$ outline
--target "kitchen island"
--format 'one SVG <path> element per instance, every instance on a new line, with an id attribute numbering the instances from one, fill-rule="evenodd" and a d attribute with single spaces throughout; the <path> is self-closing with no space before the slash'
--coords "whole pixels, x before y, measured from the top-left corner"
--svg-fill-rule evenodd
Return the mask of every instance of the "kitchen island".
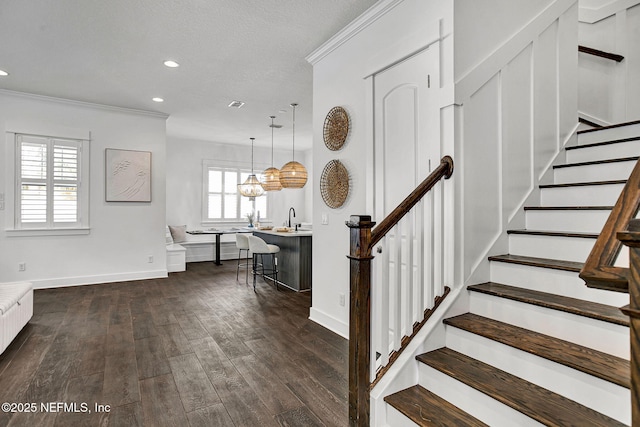
<path id="1" fill-rule="evenodd" d="M 278 284 L 299 292 L 311 290 L 312 236 L 312 231 L 298 231 L 280 232 L 273 230 L 255 230 L 252 234 L 265 240 L 267 243 L 276 245 L 280 248 L 280 252 L 276 255 L 278 260 Z M 264 257 L 265 269 L 271 268 L 271 261 L 270 257 Z"/>

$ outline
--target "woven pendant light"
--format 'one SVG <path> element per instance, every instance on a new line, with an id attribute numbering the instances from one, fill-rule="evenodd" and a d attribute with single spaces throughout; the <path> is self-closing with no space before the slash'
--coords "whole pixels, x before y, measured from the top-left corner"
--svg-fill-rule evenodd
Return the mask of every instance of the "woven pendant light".
<path id="1" fill-rule="evenodd" d="M 274 123 L 275 116 L 270 116 L 271 120 L 272 137 L 271 158 L 272 156 L 271 167 L 267 168 L 263 173 L 264 181 L 262 182 L 262 186 L 265 191 L 279 191 L 283 188 L 280 182 L 280 172 L 277 168 L 273 167 L 273 143 L 274 145 L 273 136 L 273 130 L 275 126 Z"/>
<path id="2" fill-rule="evenodd" d="M 292 161 L 285 164 L 280 170 L 280 182 L 283 188 L 303 188 L 307 181 L 307 169 L 300 163 L 295 161 L 295 109 L 298 104 L 292 102 L 291 106 L 293 109 L 293 152 Z"/>
<path id="3" fill-rule="evenodd" d="M 253 146 L 255 138 L 250 138 L 252 147 L 251 164 L 252 168 L 251 173 L 244 183 L 237 185 L 238 190 L 242 196 L 247 197 L 252 201 L 256 199 L 254 198 L 264 194 L 264 189 L 254 173 L 253 168 Z"/>

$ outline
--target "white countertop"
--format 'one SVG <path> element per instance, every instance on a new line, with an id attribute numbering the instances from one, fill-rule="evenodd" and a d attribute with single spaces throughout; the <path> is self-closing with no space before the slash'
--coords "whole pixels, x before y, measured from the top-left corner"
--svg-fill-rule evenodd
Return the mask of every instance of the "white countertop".
<path id="1" fill-rule="evenodd" d="M 276 231 L 276 227 L 271 230 L 265 230 L 255 229 L 254 232 L 269 234 L 271 235 L 285 237 L 297 237 L 312 236 L 312 230 L 305 229 L 298 231 L 294 231 L 294 230 L 286 232 L 280 232 Z"/>

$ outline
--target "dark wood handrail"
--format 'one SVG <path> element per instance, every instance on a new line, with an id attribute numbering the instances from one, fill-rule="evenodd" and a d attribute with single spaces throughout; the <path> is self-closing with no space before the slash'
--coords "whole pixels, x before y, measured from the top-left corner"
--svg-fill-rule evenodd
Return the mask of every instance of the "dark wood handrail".
<path id="1" fill-rule="evenodd" d="M 628 231 L 617 233 L 617 237 L 630 249 L 630 267 L 629 284 L 630 304 L 622 308 L 622 311 L 630 317 L 630 333 L 631 355 L 630 363 L 631 379 L 632 426 L 640 426 L 640 360 L 638 357 L 640 354 L 640 219 L 634 219 L 629 222 Z"/>
<path id="2" fill-rule="evenodd" d="M 613 266 L 622 247 L 622 243 L 616 238 L 616 233 L 626 230 L 628 222 L 636 216 L 640 207 L 640 159 L 636 164 L 623 190 L 609 216 L 602 231 L 599 236 L 582 269 L 580 275 L 588 287 L 624 292 L 628 292 L 628 280 L 629 272 L 628 268 Z"/>
<path id="3" fill-rule="evenodd" d="M 370 295 L 371 287 L 371 248 L 408 213 L 433 186 L 443 178 L 447 179 L 452 175 L 454 166 L 452 158 L 445 155 L 438 167 L 395 209 L 372 231 L 374 224 L 369 215 L 353 215 L 346 224 L 350 229 L 350 252 L 348 256 L 350 263 L 350 306 L 349 339 L 349 426 L 370 427 L 370 389 L 371 313 Z"/>
<path id="4" fill-rule="evenodd" d="M 579 52 L 580 52 L 600 57 L 618 62 L 621 62 L 624 58 L 624 56 L 617 54 L 607 52 L 592 48 L 580 45 L 578 47 Z"/>
<path id="5" fill-rule="evenodd" d="M 453 159 L 449 156 L 445 156 L 441 160 L 440 164 L 432 173 L 384 219 L 380 222 L 378 226 L 373 229 L 370 246 L 372 247 L 377 243 L 412 209 L 435 185 L 439 181 L 443 178 L 448 179 L 452 175 L 454 167 Z"/>

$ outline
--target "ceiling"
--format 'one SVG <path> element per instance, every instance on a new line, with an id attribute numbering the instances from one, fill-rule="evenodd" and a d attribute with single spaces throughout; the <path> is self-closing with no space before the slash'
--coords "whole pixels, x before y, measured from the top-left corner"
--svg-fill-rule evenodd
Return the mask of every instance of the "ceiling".
<path id="1" fill-rule="evenodd" d="M 169 114 L 167 133 L 169 140 L 186 139 L 233 143 L 249 143 L 248 137 L 256 137 L 256 145 L 271 146 L 270 114 L 277 116 L 275 122 L 285 127 L 275 131 L 276 147 L 291 147 L 291 103 L 296 101 L 296 149 L 311 148 L 312 68 L 304 58 L 376 2 L 373 0 L 8 0 L 0 0 L 0 69 L 7 71 L 10 76 L 0 77 L 0 88 L 10 90 Z M 181 64 L 178 68 L 168 68 L 162 64 L 169 58 Z M 235 99 L 246 103 L 241 109 L 226 107 Z M 163 97 L 163 103 L 152 102 L 153 97 Z"/>

